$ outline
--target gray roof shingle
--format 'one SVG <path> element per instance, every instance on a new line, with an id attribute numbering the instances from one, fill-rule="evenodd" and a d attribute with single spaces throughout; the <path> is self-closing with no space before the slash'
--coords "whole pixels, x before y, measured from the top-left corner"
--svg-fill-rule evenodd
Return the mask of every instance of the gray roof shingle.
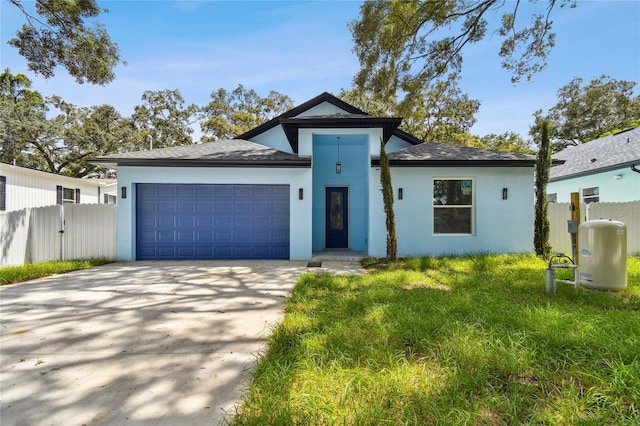
<path id="1" fill-rule="evenodd" d="M 565 164 L 552 167 L 550 174 L 550 181 L 560 180 L 616 169 L 628 167 L 634 164 L 640 165 L 640 127 L 636 127 L 629 130 L 601 138 L 576 146 L 566 148 L 553 156 L 554 159 L 565 160 Z"/>
<path id="2" fill-rule="evenodd" d="M 91 159 L 91 163 L 111 167 L 115 165 L 150 165 L 173 166 L 242 166 L 246 167 L 257 166 L 291 166 L 306 167 L 310 166 L 310 158 L 284 152 L 246 140 L 234 139 L 198 144 L 124 153 Z"/>
<path id="3" fill-rule="evenodd" d="M 432 142 L 425 142 L 390 153 L 388 157 L 391 165 L 403 166 L 534 166 L 537 159 L 533 155 L 509 152 L 496 151 L 463 146 Z M 379 157 L 375 156 L 373 160 L 374 164 L 379 163 Z"/>

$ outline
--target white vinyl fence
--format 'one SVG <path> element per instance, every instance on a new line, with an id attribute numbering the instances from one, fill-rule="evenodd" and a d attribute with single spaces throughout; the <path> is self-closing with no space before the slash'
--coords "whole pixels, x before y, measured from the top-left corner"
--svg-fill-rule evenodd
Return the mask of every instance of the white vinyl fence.
<path id="1" fill-rule="evenodd" d="M 581 221 L 597 219 L 610 219 L 623 222 L 627 228 L 627 251 L 629 255 L 640 254 L 640 201 L 634 201 L 632 202 L 608 203 L 599 203 L 581 204 L 580 210 L 581 214 Z M 571 218 L 570 209 L 570 203 L 549 203 L 550 240 L 550 244 L 554 252 L 562 252 L 567 254 L 571 254 L 571 240 L 567 228 L 567 221 Z"/>
<path id="2" fill-rule="evenodd" d="M 100 257 L 112 259 L 116 258 L 116 206 L 107 204 L 65 204 L 0 213 L 0 266 L 18 265 L 49 260 L 93 258 Z"/>

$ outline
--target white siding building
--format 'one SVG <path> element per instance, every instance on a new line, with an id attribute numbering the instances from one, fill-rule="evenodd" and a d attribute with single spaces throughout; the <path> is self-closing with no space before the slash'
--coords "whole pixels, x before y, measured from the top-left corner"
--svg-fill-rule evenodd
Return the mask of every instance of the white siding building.
<path id="1" fill-rule="evenodd" d="M 8 164 L 0 163 L 0 211 L 14 211 L 26 208 L 42 207 L 51 205 L 72 203 L 93 204 L 101 204 L 107 202 L 114 203 L 117 183 L 113 181 L 97 179 L 81 179 L 54 174 Z"/>

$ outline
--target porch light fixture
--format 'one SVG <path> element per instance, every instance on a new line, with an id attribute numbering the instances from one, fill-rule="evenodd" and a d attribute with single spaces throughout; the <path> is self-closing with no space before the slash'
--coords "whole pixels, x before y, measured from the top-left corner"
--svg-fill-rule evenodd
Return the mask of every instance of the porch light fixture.
<path id="1" fill-rule="evenodd" d="M 122 186 L 121 189 L 121 197 L 122 199 L 126 199 L 126 186 Z"/>
<path id="2" fill-rule="evenodd" d="M 508 188 L 503 188 L 502 191 L 502 198 L 503 200 L 507 200 L 508 198 Z"/>
<path id="3" fill-rule="evenodd" d="M 401 200 L 403 199 L 403 188 L 399 188 L 398 191 L 398 199 Z"/>
<path id="4" fill-rule="evenodd" d="M 299 200 L 303 200 L 303 188 L 299 188 Z"/>
<path id="5" fill-rule="evenodd" d="M 340 136 L 338 136 L 337 139 L 337 155 L 336 170 L 336 174 L 341 174 L 342 168 L 342 166 L 340 160 Z"/>

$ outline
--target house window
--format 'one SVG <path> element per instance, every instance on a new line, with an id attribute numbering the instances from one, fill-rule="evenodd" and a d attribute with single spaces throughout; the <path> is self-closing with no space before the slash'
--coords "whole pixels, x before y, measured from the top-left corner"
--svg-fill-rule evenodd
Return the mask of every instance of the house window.
<path id="1" fill-rule="evenodd" d="M 114 206 L 117 202 L 117 198 L 115 195 L 105 194 L 104 195 L 104 204 L 114 204 Z"/>
<path id="2" fill-rule="evenodd" d="M 583 202 L 587 204 L 590 203 L 595 202 L 599 202 L 599 187 L 591 187 L 587 188 L 583 188 L 582 191 L 582 196 Z"/>
<path id="3" fill-rule="evenodd" d="M 57 204 L 73 204 L 80 203 L 80 189 L 68 188 L 60 186 L 57 186 Z"/>
<path id="4" fill-rule="evenodd" d="M 548 203 L 557 203 L 557 193 L 551 193 L 547 194 L 547 199 Z"/>
<path id="5" fill-rule="evenodd" d="M 6 211 L 6 176 L 0 176 L 0 211 Z"/>
<path id="6" fill-rule="evenodd" d="M 473 218 L 474 214 L 473 203 L 473 179 L 467 178 L 449 178 L 445 179 L 433 179 L 433 230 L 434 234 L 473 234 Z"/>

